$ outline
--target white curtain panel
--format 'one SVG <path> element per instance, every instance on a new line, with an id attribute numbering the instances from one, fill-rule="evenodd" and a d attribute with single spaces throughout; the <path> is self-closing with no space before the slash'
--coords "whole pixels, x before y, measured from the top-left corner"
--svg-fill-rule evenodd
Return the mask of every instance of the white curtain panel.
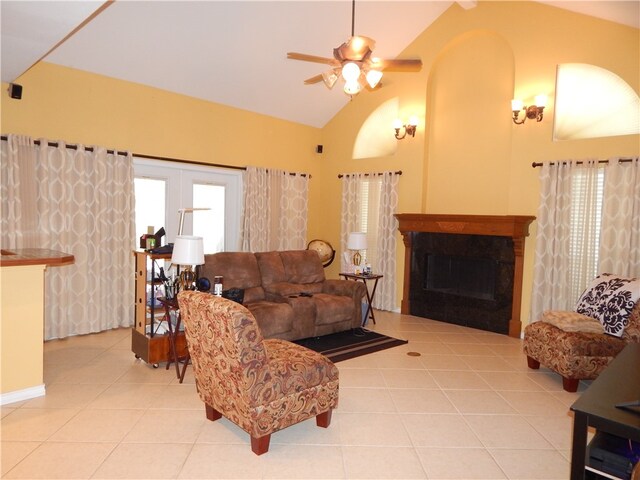
<path id="1" fill-rule="evenodd" d="M 604 194 L 599 259 L 599 273 L 609 273 L 621 276 L 632 277 L 640 277 L 640 161 L 637 157 L 628 162 L 619 162 L 617 158 L 610 159 L 605 173 Z"/>
<path id="2" fill-rule="evenodd" d="M 396 306 L 396 249 L 397 221 L 394 215 L 397 211 L 399 174 L 384 171 L 382 174 L 372 173 L 357 173 L 342 176 L 341 249 L 350 258 L 347 243 L 349 233 L 366 230 L 368 246 L 367 253 L 367 261 L 371 263 L 375 273 L 385 276 L 379 281 L 372 307 L 384 310 L 393 310 Z M 350 261 L 341 256 L 341 271 L 349 271 Z"/>
<path id="3" fill-rule="evenodd" d="M 255 167 L 247 167 L 244 177 L 244 201 L 241 240 L 242 250 L 252 252 L 302 249 L 306 248 L 306 241 L 308 210 L 308 176 L 299 174 L 292 174 L 281 170 L 267 169 Z"/>
<path id="4" fill-rule="evenodd" d="M 341 272 L 349 272 L 351 267 L 351 261 L 346 259 L 344 253 L 350 260 L 351 254 L 347 247 L 349 233 L 362 231 L 362 221 L 361 217 L 362 207 L 362 197 L 361 192 L 362 182 L 367 178 L 365 173 L 355 173 L 342 176 L 341 227 L 340 249 L 343 254 L 340 258 L 341 264 Z"/>
<path id="5" fill-rule="evenodd" d="M 379 282 L 376 294 L 373 303 L 374 307 L 383 310 L 393 310 L 396 306 L 396 239 L 398 232 L 398 222 L 394 215 L 397 211 L 398 201 L 398 185 L 400 176 L 392 172 L 384 172 L 381 176 L 380 200 L 378 210 L 377 243 L 377 256 L 375 270 L 385 276 Z"/>
<path id="6" fill-rule="evenodd" d="M 50 147 L 47 140 L 42 139 L 37 147 L 31 139 L 9 135 L 7 142 L 2 142 L 2 209 L 10 215 L 2 215 L 2 247 L 9 248 L 42 247 L 74 254 L 74 265 L 48 268 L 46 273 L 45 298 L 45 340 L 133 325 L 134 319 L 134 268 L 132 251 L 135 247 L 133 170 L 131 155 L 112 154 L 102 147 L 93 147 L 93 153 L 80 144 L 75 150 L 58 141 L 58 147 Z"/>
<path id="7" fill-rule="evenodd" d="M 597 224 L 593 221 L 599 168 L 597 161 L 587 161 L 580 164 L 574 161 L 544 163 L 540 171 L 540 201 L 537 219 L 537 231 L 530 321 L 537 321 L 545 310 L 573 310 L 576 301 L 582 290 L 596 274 L 595 255 L 594 251 L 597 247 Z"/>

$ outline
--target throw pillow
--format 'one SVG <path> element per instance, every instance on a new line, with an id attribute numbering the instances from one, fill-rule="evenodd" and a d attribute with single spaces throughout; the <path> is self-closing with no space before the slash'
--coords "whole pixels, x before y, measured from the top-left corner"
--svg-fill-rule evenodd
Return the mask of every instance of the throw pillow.
<path id="1" fill-rule="evenodd" d="M 605 332 L 614 336 L 621 337 L 628 322 L 628 318 L 635 304 L 640 297 L 640 279 L 619 277 L 611 274 L 602 274 L 595 278 L 579 298 L 576 308 L 576 312 L 598 319 L 602 324 Z"/>

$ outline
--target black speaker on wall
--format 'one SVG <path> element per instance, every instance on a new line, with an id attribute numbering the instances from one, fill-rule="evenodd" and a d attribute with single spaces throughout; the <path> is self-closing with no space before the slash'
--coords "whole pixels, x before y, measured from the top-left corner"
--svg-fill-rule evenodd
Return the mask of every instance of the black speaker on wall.
<path id="1" fill-rule="evenodd" d="M 9 86 L 9 94 L 11 98 L 16 99 L 21 99 L 22 97 L 22 91 L 23 87 L 21 85 L 10 83 Z"/>
<path id="2" fill-rule="evenodd" d="M 323 145 L 320 144 L 316 146 L 316 153 L 320 154 L 323 153 Z"/>

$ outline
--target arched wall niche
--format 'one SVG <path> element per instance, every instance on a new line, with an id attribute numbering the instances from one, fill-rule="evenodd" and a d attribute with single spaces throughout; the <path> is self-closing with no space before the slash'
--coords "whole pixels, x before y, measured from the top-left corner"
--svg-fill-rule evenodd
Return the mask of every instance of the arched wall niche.
<path id="1" fill-rule="evenodd" d="M 424 173 L 425 193 L 423 211 L 430 213 L 487 214 L 505 214 L 508 204 L 512 125 L 510 117 L 510 103 L 514 90 L 515 66 L 514 53 L 506 40 L 495 32 L 484 30 L 473 30 L 457 37 L 444 47 L 429 72 L 426 98 L 427 112 L 426 127 L 428 131 L 425 148 L 426 153 Z"/>
<path id="2" fill-rule="evenodd" d="M 353 149 L 352 158 L 356 159 L 373 158 L 389 156 L 395 154 L 397 149 L 397 141 L 393 134 L 392 124 L 394 119 L 398 118 L 399 108 L 399 99 L 395 97 L 386 101 L 376 108 L 367 118 L 363 123 L 357 134 Z"/>

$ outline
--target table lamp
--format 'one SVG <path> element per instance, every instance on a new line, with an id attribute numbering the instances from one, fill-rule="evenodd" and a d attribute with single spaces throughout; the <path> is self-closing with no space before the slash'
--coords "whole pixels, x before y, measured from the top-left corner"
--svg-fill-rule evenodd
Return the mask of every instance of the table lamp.
<path id="1" fill-rule="evenodd" d="M 366 233 L 362 232 L 351 232 L 348 237 L 347 246 L 348 250 L 356 251 L 353 255 L 352 261 L 354 266 L 359 266 L 361 262 L 361 254 L 358 252 L 361 250 L 366 250 L 367 244 Z"/>
<path id="2" fill-rule="evenodd" d="M 178 235 L 175 239 L 173 249 L 171 262 L 175 265 L 179 265 L 184 267 L 180 274 L 179 286 L 181 290 L 190 290 L 194 288 L 196 278 L 196 274 L 191 267 L 194 265 L 200 265 L 204 264 L 204 250 L 202 237 L 183 235 Z"/>

